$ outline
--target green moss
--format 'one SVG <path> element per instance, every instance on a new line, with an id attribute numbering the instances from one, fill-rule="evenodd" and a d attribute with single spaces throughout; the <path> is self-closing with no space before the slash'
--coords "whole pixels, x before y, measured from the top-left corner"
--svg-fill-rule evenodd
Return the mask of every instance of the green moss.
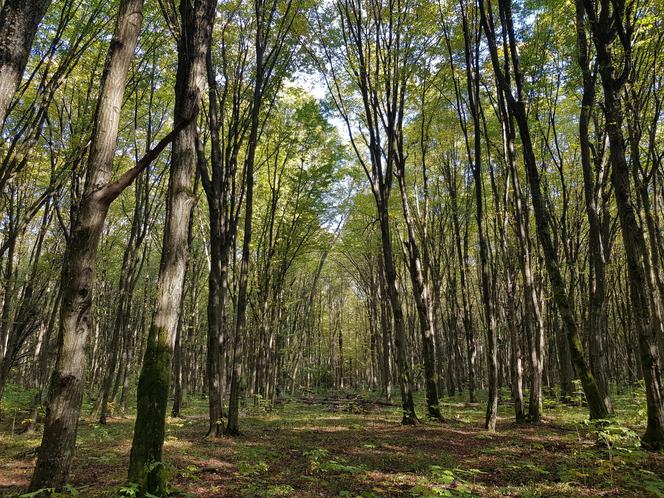
<path id="1" fill-rule="evenodd" d="M 161 497 L 167 493 L 167 479 L 168 475 L 162 462 L 162 450 L 165 433 L 165 418 L 168 399 L 172 353 L 166 329 L 153 326 L 150 330 L 142 369 L 139 379 L 137 395 L 137 414 L 129 468 L 129 480 L 138 484 L 143 490 Z"/>

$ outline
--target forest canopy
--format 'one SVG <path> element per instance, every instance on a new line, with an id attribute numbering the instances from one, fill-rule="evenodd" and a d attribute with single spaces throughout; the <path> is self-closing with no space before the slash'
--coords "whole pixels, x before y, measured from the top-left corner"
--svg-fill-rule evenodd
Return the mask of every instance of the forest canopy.
<path id="1" fill-rule="evenodd" d="M 0 0 L 0 442 L 0 492 L 13 496 L 664 496 L 664 263 L 663 0 L 157 0 Z"/>

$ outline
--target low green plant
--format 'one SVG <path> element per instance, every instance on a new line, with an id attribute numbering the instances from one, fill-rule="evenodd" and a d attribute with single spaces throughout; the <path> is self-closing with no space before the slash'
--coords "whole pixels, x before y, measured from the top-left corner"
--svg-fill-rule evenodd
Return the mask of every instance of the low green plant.
<path id="1" fill-rule="evenodd" d="M 427 476 L 418 478 L 417 484 L 411 488 L 410 492 L 412 496 L 420 498 L 451 497 L 466 497 L 468 498 L 476 496 L 472 493 L 470 485 L 465 476 L 476 476 L 475 468 L 470 471 L 459 469 L 450 469 L 437 465 L 431 465 Z"/>
<path id="2" fill-rule="evenodd" d="M 32 492 L 23 494 L 18 498 L 72 498 L 80 496 L 80 494 L 78 490 L 69 484 L 65 485 L 61 491 L 58 491 L 54 488 L 42 488 Z"/>
<path id="3" fill-rule="evenodd" d="M 295 491 L 293 487 L 289 485 L 281 484 L 283 485 L 272 485 L 268 487 L 266 491 L 265 496 L 270 498 L 275 497 L 279 497 L 292 496 L 294 491 Z"/>
<path id="4" fill-rule="evenodd" d="M 118 497 L 127 498 L 135 498 L 139 496 L 140 488 L 139 484 L 131 482 L 123 485 L 119 487 L 117 493 Z"/>

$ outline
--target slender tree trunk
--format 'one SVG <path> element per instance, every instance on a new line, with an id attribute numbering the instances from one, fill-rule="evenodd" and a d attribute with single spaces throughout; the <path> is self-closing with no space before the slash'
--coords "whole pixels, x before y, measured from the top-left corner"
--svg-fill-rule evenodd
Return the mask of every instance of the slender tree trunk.
<path id="1" fill-rule="evenodd" d="M 656 336 L 656 327 L 647 292 L 649 288 L 645 272 L 647 249 L 643 232 L 637 221 L 630 194 L 629 168 L 625 154 L 625 142 L 622 131 L 622 112 L 620 100 L 621 89 L 612 77 L 613 65 L 598 46 L 598 56 L 604 91 L 604 107 L 607 131 L 610 143 L 611 179 L 616 199 L 626 257 L 631 304 L 634 315 L 633 321 L 638 337 L 640 354 L 646 388 L 647 412 L 647 428 L 643 440 L 644 445 L 652 449 L 664 449 L 664 385 L 662 381 L 662 372 Z"/>
<path id="2" fill-rule="evenodd" d="M 180 305 L 181 309 L 179 314 L 174 345 L 173 372 L 174 384 L 174 398 L 171 412 L 173 417 L 179 417 L 183 399 L 183 381 L 184 359 L 183 350 L 184 336 L 183 331 L 190 326 L 194 326 L 195 322 L 189 325 L 185 324 L 186 314 L 186 301 L 188 290 L 190 295 L 189 297 L 192 309 L 195 310 L 197 303 L 197 295 L 196 291 L 197 281 L 196 276 L 192 274 L 189 287 L 184 289 Z M 187 248 L 187 253 L 190 254 L 193 238 L 193 228 L 195 203 L 190 210 L 188 225 Z M 185 275 L 190 272 L 191 258 L 187 258 L 185 270 Z M 194 186 L 194 197 L 196 197 L 197 183 L 197 177 Z M 194 312 L 187 318 L 191 319 Z"/>
<path id="3" fill-rule="evenodd" d="M 296 8 L 291 0 L 286 3 L 282 10 L 280 19 L 275 18 L 275 13 L 278 9 L 276 0 L 264 1 L 254 3 L 255 27 L 255 63 L 254 84 L 250 112 L 249 135 L 244 163 L 245 185 L 245 210 L 244 228 L 238 287 L 235 323 L 232 352 L 232 367 L 229 400 L 229 409 L 227 433 L 231 435 L 239 435 L 239 410 L 242 367 L 242 351 L 246 324 L 247 294 L 252 232 L 255 156 L 262 124 L 262 104 L 266 89 L 276 81 L 276 87 L 280 86 L 280 75 L 273 75 L 275 59 L 286 55 L 285 41 L 290 32 Z"/>
<path id="4" fill-rule="evenodd" d="M 265 46 L 261 39 L 261 30 L 269 28 L 261 24 L 261 18 L 263 14 L 258 8 L 257 3 L 256 20 L 257 24 L 256 47 L 256 75 L 251 112 L 251 123 L 250 134 L 247 146 L 247 155 L 245 161 L 245 173 L 246 177 L 245 192 L 245 213 L 241 263 L 238 281 L 238 289 L 234 336 L 229 407 L 228 427 L 227 431 L 229 435 L 239 435 L 239 405 L 241 374 L 242 376 L 241 351 L 246 320 L 246 316 L 249 264 L 253 223 L 254 166 L 260 122 L 261 102 L 264 89 L 264 55 Z"/>
<path id="5" fill-rule="evenodd" d="M 49 198 L 45 206 L 42 219 L 30 260 L 30 272 L 27 278 L 27 282 L 20 295 L 18 309 L 14 315 L 11 324 L 7 323 L 8 333 L 4 354 L 0 359 L 0 399 L 12 368 L 26 340 L 41 326 L 44 319 L 40 311 L 38 303 L 42 293 L 34 287 L 38 284 L 37 277 L 44 241 L 51 217 L 51 203 Z M 15 243 L 12 243 L 8 251 L 7 269 L 8 281 L 3 304 L 3 322 L 9 322 L 10 299 L 8 293 L 13 292 L 13 286 L 14 278 L 13 274 Z M 34 295 L 36 290 L 39 295 Z"/>
<path id="6" fill-rule="evenodd" d="M 664 449 L 664 385 L 662 381 L 662 371 L 657 343 L 655 321 L 652 315 L 647 294 L 648 286 L 644 268 L 647 249 L 642 231 L 638 224 L 630 197 L 629 171 L 625 156 L 624 143 L 621 126 L 622 116 L 619 96 L 614 89 L 604 84 L 606 121 L 610 144 L 612 172 L 611 179 L 617 203 L 627 263 L 631 303 L 634 316 L 633 322 L 638 336 L 640 354 L 646 388 L 647 412 L 647 428 L 643 440 L 644 444 L 651 449 Z"/>
<path id="7" fill-rule="evenodd" d="M 390 402 L 392 399 L 392 349 L 391 318 L 387 304 L 384 265 L 382 257 L 379 255 L 377 266 L 378 270 L 379 292 L 380 322 L 382 334 L 382 362 L 384 385 L 383 387 L 386 401 Z"/>
<path id="8" fill-rule="evenodd" d="M 184 367 L 183 350 L 183 318 L 184 312 L 181 310 L 177 328 L 174 347 L 173 368 L 173 379 L 174 383 L 173 390 L 173 402 L 171 412 L 171 416 L 175 418 L 180 417 L 183 400 L 183 371 Z"/>
<path id="9" fill-rule="evenodd" d="M 105 425 L 108 412 L 108 403 L 112 393 L 113 383 L 115 377 L 118 358 L 122 353 L 119 348 L 121 339 L 131 312 L 131 300 L 133 293 L 133 286 L 131 281 L 135 270 L 135 260 L 136 256 L 133 252 L 137 249 L 132 236 L 126 248 L 121 269 L 120 281 L 118 291 L 119 298 L 112 326 L 111 340 L 109 344 L 109 357 L 106 363 L 105 370 L 100 396 L 101 400 L 99 410 L 99 424 Z"/>
<path id="10" fill-rule="evenodd" d="M 199 85 L 204 81 L 206 56 L 216 11 L 216 0 L 200 0 L 193 3 L 182 1 L 179 8 L 181 27 L 178 42 L 178 68 L 176 76 L 174 121 L 189 123 L 173 140 L 169 185 L 167 197 L 167 217 L 164 232 L 155 310 L 149 330 L 146 349 L 138 384 L 137 399 L 137 413 L 130 457 L 128 477 L 130 481 L 138 483 L 144 491 L 154 494 L 166 494 L 166 485 L 162 457 L 162 449 L 165 432 L 165 417 L 169 391 L 172 356 L 183 291 L 188 254 L 188 223 L 194 201 L 193 189 L 196 166 L 196 125 L 195 118 L 202 89 Z"/>
<path id="11" fill-rule="evenodd" d="M 435 361 L 435 352 L 433 322 L 430 292 L 424 274 L 420 252 L 415 233 L 414 222 L 410 210 L 405 181 L 405 165 L 401 164 L 398 176 L 403 212 L 408 234 L 408 241 L 406 245 L 406 255 L 408 259 L 408 267 L 413 288 L 422 344 L 422 349 L 424 365 L 425 384 L 427 411 L 427 416 L 435 420 L 442 420 L 438 397 L 437 372 Z"/>
<path id="12" fill-rule="evenodd" d="M 394 328 L 395 356 L 402 401 L 402 425 L 412 425 L 416 423 L 417 419 L 415 411 L 413 396 L 413 383 L 407 357 L 407 337 L 403 313 L 397 285 L 397 277 L 392 249 L 392 243 L 390 231 L 387 202 L 383 201 L 379 206 L 379 214 L 384 267 L 387 296 L 391 305 Z"/>
<path id="13" fill-rule="evenodd" d="M 517 88 L 517 99 L 512 95 L 499 61 L 496 43 L 496 35 L 491 12 L 485 4 L 485 0 L 480 0 L 481 22 L 488 42 L 493 68 L 498 84 L 502 89 L 508 101 L 508 107 L 518 126 L 521 139 L 525 167 L 530 187 L 538 237 L 543 252 L 545 264 L 553 292 L 554 301 L 560 313 L 570 347 L 574 366 L 581 379 L 589 406 L 590 416 L 594 419 L 606 418 L 607 412 L 595 380 L 585 360 L 583 348 L 574 313 L 569 300 L 551 237 L 550 215 L 541 190 L 539 171 L 535 157 L 521 87 L 521 75 L 518 64 L 519 60 L 512 21 L 511 5 L 508 0 L 499 0 L 500 11 L 509 42 L 509 51 Z"/>
<path id="14" fill-rule="evenodd" d="M 637 332 L 641 362 L 646 388 L 647 414 L 647 429 L 642 439 L 644 446 L 656 450 L 664 448 L 664 389 L 657 337 L 657 320 L 648 293 L 650 289 L 646 274 L 648 266 L 648 250 L 643 231 L 639 225 L 630 192 L 630 170 L 626 157 L 626 147 L 622 129 L 623 115 L 621 100 L 625 85 L 631 66 L 632 20 L 624 18 L 631 15 L 631 8 L 625 8 L 625 3 L 612 0 L 602 0 L 596 6 L 589 0 L 584 0 L 585 13 L 590 21 L 604 96 L 604 114 L 610 149 L 611 180 L 616 200 L 626 258 L 630 301 L 633 314 L 633 323 Z M 615 49 L 611 45 L 619 40 L 624 58 L 620 71 L 616 75 L 616 68 L 621 66 L 614 58 Z"/>
<path id="15" fill-rule="evenodd" d="M 589 225 L 589 251 L 590 281 L 588 286 L 589 302 L 587 325 L 590 359 L 590 365 L 608 413 L 613 413 L 613 409 L 608 393 L 608 381 L 604 368 L 604 343 L 607 330 L 606 292 L 605 288 L 606 270 L 605 245 L 609 242 L 603 238 L 597 197 L 595 193 L 596 180 L 593 172 L 589 134 L 589 126 L 595 101 L 596 73 L 591 73 L 585 23 L 585 11 L 582 0 L 576 0 L 576 19 L 578 62 L 582 72 L 583 91 L 579 121 L 579 136 L 583 176 L 585 209 Z"/>

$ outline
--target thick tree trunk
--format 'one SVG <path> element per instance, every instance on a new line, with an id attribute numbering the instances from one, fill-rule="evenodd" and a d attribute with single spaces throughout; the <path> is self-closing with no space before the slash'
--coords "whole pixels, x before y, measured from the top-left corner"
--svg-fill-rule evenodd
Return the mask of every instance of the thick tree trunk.
<path id="1" fill-rule="evenodd" d="M 145 354 L 139 380 L 137 395 L 137 413 L 130 457 L 128 477 L 130 481 L 138 483 L 143 490 L 155 494 L 166 494 L 166 486 L 162 456 L 165 428 L 165 417 L 168 398 L 174 342 L 181 305 L 188 254 L 189 222 L 194 201 L 193 189 L 196 166 L 196 117 L 205 74 L 206 55 L 216 11 L 216 0 L 200 0 L 193 3 L 182 1 L 179 8 L 181 27 L 178 42 L 178 67 L 176 77 L 174 123 L 187 122 L 187 126 L 176 136 L 173 142 L 167 204 L 167 217 L 164 231 L 155 310 L 149 330 Z"/>
<path id="2" fill-rule="evenodd" d="M 87 356 L 85 351 L 92 320 L 91 310 L 97 248 L 111 199 L 101 196 L 111 177 L 120 115 L 128 71 L 142 22 L 143 0 L 123 0 L 120 4 L 116 27 L 110 46 L 100 88 L 83 198 L 73 225 L 65 257 L 61 283 L 62 302 L 57 361 L 50 385 L 44 434 L 30 488 L 35 490 L 47 487 L 61 488 L 66 482 L 73 458 L 82 399 Z"/>

